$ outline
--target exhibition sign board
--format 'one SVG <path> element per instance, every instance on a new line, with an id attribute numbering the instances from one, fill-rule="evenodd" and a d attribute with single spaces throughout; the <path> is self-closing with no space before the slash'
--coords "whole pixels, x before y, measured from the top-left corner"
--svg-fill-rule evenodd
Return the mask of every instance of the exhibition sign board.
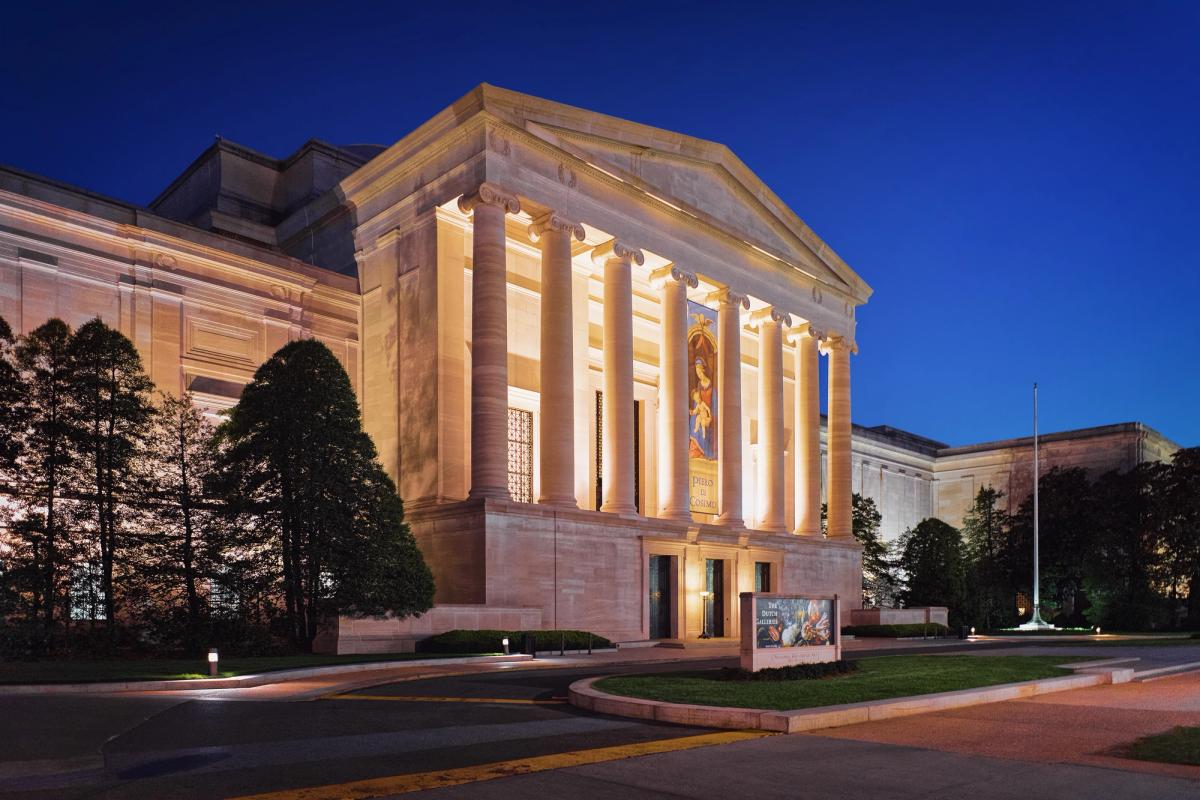
<path id="1" fill-rule="evenodd" d="M 767 667 L 778 667 L 806 663 L 834 661 L 839 660 L 841 646 L 839 629 L 837 596 L 790 595 L 746 592 L 740 594 L 741 636 L 741 667 L 754 672 Z"/>

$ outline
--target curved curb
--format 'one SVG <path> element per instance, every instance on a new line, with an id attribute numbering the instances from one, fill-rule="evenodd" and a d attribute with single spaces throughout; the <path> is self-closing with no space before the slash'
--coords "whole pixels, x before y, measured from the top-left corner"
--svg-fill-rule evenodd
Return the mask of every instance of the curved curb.
<path id="1" fill-rule="evenodd" d="M 0 696 L 54 694 L 78 694 L 173 690 L 195 691 L 216 689 L 249 688 L 288 681 L 342 674 L 399 669 L 409 667 L 425 667 L 464 664 L 529 661 L 534 657 L 529 655 L 516 654 L 508 655 L 365 662 L 264 672 L 234 677 L 137 681 L 103 681 L 83 683 L 0 684 Z"/>
<path id="2" fill-rule="evenodd" d="M 595 689 L 594 684 L 606 675 L 577 681 L 569 686 L 568 701 L 576 707 L 596 713 L 693 726 L 727 729 L 756 729 L 774 732 L 795 733 L 1022 698 L 1093 686 L 1128 682 L 1133 676 L 1133 670 L 1091 662 L 1073 675 L 932 694 L 788 711 L 680 704 L 614 695 Z"/>

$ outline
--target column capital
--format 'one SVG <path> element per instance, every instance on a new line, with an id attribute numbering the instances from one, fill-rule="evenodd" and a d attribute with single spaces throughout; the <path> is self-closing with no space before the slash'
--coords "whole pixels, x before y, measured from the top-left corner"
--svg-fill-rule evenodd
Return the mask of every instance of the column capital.
<path id="1" fill-rule="evenodd" d="M 734 306 L 739 306 L 746 310 L 750 307 L 748 295 L 735 292 L 730 287 L 724 287 L 713 292 L 706 296 L 705 301 L 708 304 L 728 304 Z"/>
<path id="2" fill-rule="evenodd" d="M 493 183 L 484 181 L 474 192 L 462 196 L 458 201 L 459 210 L 465 213 L 469 213 L 479 205 L 495 205 L 500 207 L 507 213 L 514 214 L 520 212 L 520 204 L 516 195 Z"/>
<path id="3" fill-rule="evenodd" d="M 804 322 L 790 326 L 786 334 L 787 340 L 793 344 L 805 339 L 814 339 L 819 342 L 827 337 L 826 332 L 813 326 L 811 322 Z"/>
<path id="4" fill-rule="evenodd" d="M 612 259 L 629 263 L 633 262 L 639 265 L 644 265 L 644 256 L 641 250 L 633 248 L 614 238 L 607 242 L 596 246 L 592 252 L 593 262 L 598 266 L 602 266 Z"/>
<path id="5" fill-rule="evenodd" d="M 758 327 L 762 324 L 769 321 L 777 323 L 781 323 L 786 327 L 791 325 L 791 316 L 778 310 L 772 306 L 767 306 L 751 313 L 749 319 L 751 327 Z"/>
<path id="6" fill-rule="evenodd" d="M 847 350 L 851 354 L 858 354 L 858 347 L 855 342 L 839 334 L 831 332 L 827 332 L 825 336 L 820 339 L 819 349 L 822 354 L 827 355 L 835 351 Z"/>
<path id="7" fill-rule="evenodd" d="M 695 274 L 673 265 L 668 265 L 652 271 L 649 277 L 651 286 L 656 289 L 661 289 L 670 281 L 677 282 L 694 289 L 698 287 L 698 279 Z"/>
<path id="8" fill-rule="evenodd" d="M 580 242 L 584 239 L 585 233 L 583 226 L 579 223 L 565 218 L 553 210 L 533 220 L 527 231 L 532 241 L 536 243 L 548 232 L 556 232 L 565 231 L 569 237 L 573 237 Z"/>

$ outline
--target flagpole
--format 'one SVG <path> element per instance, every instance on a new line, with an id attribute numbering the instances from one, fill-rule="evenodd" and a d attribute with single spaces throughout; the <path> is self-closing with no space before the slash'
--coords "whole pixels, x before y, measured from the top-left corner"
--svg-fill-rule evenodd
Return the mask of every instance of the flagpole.
<path id="1" fill-rule="evenodd" d="M 1040 481 L 1038 427 L 1038 385 L 1034 381 L 1033 388 L 1033 523 L 1034 550 L 1033 555 L 1034 576 L 1033 593 L 1033 614 L 1032 621 L 1040 622 L 1040 581 L 1039 558 L 1039 485 Z"/>
<path id="2" fill-rule="evenodd" d="M 1042 619 L 1040 615 L 1039 525 L 1039 487 L 1040 479 L 1039 456 L 1038 415 L 1038 385 L 1034 381 L 1033 388 L 1033 601 L 1032 614 L 1029 622 L 1019 626 L 1023 629 L 1050 629 L 1054 627 Z"/>

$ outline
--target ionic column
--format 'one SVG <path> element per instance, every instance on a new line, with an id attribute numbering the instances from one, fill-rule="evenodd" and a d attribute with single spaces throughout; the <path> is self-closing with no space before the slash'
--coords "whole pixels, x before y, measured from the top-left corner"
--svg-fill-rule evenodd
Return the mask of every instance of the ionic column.
<path id="1" fill-rule="evenodd" d="M 631 263 L 644 264 L 644 257 L 640 250 L 630 248 L 615 239 L 593 250 L 593 261 L 603 268 L 604 329 L 603 334 L 604 387 L 603 410 L 603 493 L 602 511 L 621 514 L 636 514 L 634 487 L 634 432 L 632 290 Z"/>
<path id="2" fill-rule="evenodd" d="M 743 523 L 742 512 L 741 351 L 741 310 L 749 307 L 748 298 L 725 287 L 709 296 L 718 306 L 718 455 L 718 523 L 733 527 L 741 527 Z"/>
<path id="3" fill-rule="evenodd" d="M 790 331 L 790 338 L 795 347 L 795 373 L 796 377 L 794 430 L 795 490 L 795 534 L 815 537 L 820 534 L 821 498 L 820 410 L 818 344 L 823 335 L 806 323 Z"/>
<path id="4" fill-rule="evenodd" d="M 688 463 L 689 441 L 687 331 L 687 289 L 698 287 L 696 275 L 669 265 L 651 274 L 651 284 L 661 292 L 662 324 L 660 347 L 660 382 L 659 517 L 688 522 L 691 518 L 690 509 Z"/>
<path id="5" fill-rule="evenodd" d="M 583 240 L 583 227 L 552 212 L 535 219 L 529 230 L 531 236 L 541 248 L 539 461 L 541 478 L 538 502 L 542 504 L 577 508 L 574 487 L 574 396 L 571 238 Z"/>
<path id="6" fill-rule="evenodd" d="M 829 538 L 850 538 L 852 534 L 851 422 L 850 413 L 850 385 L 849 360 L 851 345 L 843 337 L 832 337 L 826 340 L 825 348 L 829 355 L 828 410 L 828 477 L 827 498 L 828 508 L 827 531 Z"/>
<path id="7" fill-rule="evenodd" d="M 508 372 L 506 250 L 505 214 L 519 212 L 519 202 L 516 196 L 486 181 L 472 195 L 461 197 L 458 204 L 461 211 L 473 214 L 472 340 L 471 393 L 471 440 L 472 456 L 470 496 L 510 499 L 508 488 Z"/>
<path id="8" fill-rule="evenodd" d="M 782 348 L 784 326 L 790 324 L 790 316 L 768 306 L 754 313 L 750 323 L 759 329 L 758 390 L 758 438 L 759 448 L 758 471 L 758 529 L 781 534 L 786 531 L 785 509 L 784 432 Z"/>

